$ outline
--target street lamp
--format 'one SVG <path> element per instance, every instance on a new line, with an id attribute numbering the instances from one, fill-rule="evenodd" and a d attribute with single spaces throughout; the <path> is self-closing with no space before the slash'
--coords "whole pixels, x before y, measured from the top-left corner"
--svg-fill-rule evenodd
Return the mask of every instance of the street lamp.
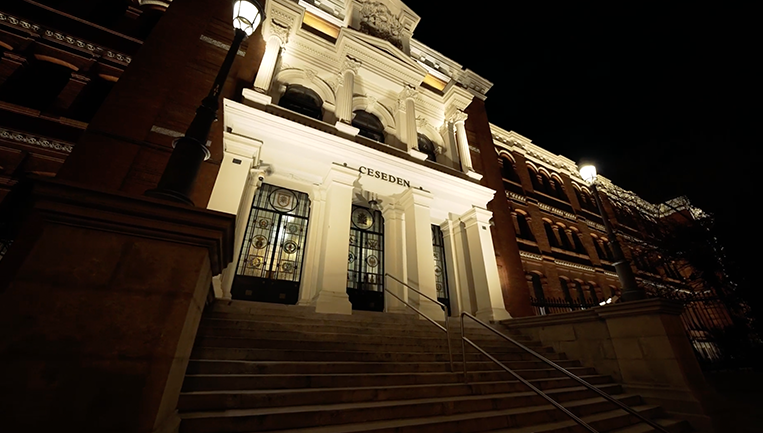
<path id="1" fill-rule="evenodd" d="M 211 154 L 207 146 L 208 135 L 213 123 L 217 120 L 217 114 L 219 103 L 219 96 L 242 41 L 253 33 L 261 23 L 264 16 L 263 6 L 256 0 L 235 0 L 233 6 L 233 17 L 232 21 L 235 32 L 234 39 L 209 93 L 198 107 L 194 118 L 183 137 L 178 138 L 173 144 L 174 148 L 167 165 L 156 188 L 152 190 L 146 191 L 145 195 L 170 201 L 194 205 L 189 197 L 203 161 L 208 160 Z"/>
<path id="2" fill-rule="evenodd" d="M 588 164 L 580 167 L 579 172 L 581 177 L 590 185 L 608 237 L 613 256 L 615 269 L 619 280 L 623 289 L 621 299 L 624 301 L 631 301 L 645 299 L 646 295 L 645 291 L 638 286 L 630 264 L 624 255 L 607 214 L 602 204 L 596 184 L 597 174 L 595 166 Z"/>

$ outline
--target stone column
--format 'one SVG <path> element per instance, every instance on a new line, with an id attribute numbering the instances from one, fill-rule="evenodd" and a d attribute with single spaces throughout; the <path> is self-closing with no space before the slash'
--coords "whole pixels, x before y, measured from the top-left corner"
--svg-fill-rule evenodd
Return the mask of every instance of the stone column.
<path id="1" fill-rule="evenodd" d="M 475 288 L 470 265 L 471 262 L 465 228 L 458 216 L 451 215 L 453 236 L 453 244 L 455 260 L 455 266 L 457 273 L 457 279 L 460 290 L 460 299 L 463 311 L 473 314 L 477 311 Z"/>
<path id="2" fill-rule="evenodd" d="M 405 112 L 400 117 L 404 120 L 403 125 L 403 129 L 401 135 L 402 140 L 407 146 L 407 150 L 415 156 L 423 153 L 418 151 L 418 138 L 415 107 L 415 103 L 418 93 L 413 86 L 406 85 L 404 89 L 399 96 L 399 108 Z M 423 154 L 425 160 L 427 155 Z M 413 149 L 415 153 L 411 152 Z"/>
<path id="3" fill-rule="evenodd" d="M 452 119 L 455 129 L 456 141 L 461 161 L 462 171 L 471 177 L 479 180 L 483 177 L 474 171 L 465 126 L 465 122 L 468 117 L 468 115 L 459 109 Z"/>
<path id="4" fill-rule="evenodd" d="M 402 281 L 408 281 L 407 264 L 407 258 L 404 211 L 402 207 L 396 203 L 391 203 L 384 206 L 383 210 L 384 226 L 384 238 L 385 272 Z M 408 290 L 401 284 L 391 279 L 387 278 L 385 281 L 385 289 L 395 294 L 407 302 L 408 300 Z M 407 313 L 412 311 L 392 296 L 387 296 L 385 299 L 386 311 L 397 313 Z"/>
<path id="5" fill-rule="evenodd" d="M 457 263 L 458 259 L 456 250 L 454 228 L 461 222 L 448 219 L 440 225 L 443 235 L 446 266 L 447 271 L 446 278 L 448 282 L 449 294 L 451 302 L 451 310 L 452 316 L 458 316 L 464 310 L 461 295 L 462 288 L 459 280 L 460 270 Z"/>
<path id="6" fill-rule="evenodd" d="M 319 259 L 321 252 L 321 239 L 324 225 L 326 191 L 316 187 L 311 195 L 311 208 L 306 243 L 306 251 L 303 260 L 302 276 L 298 304 L 303 306 L 312 305 L 313 299 L 317 290 L 318 273 L 320 268 L 319 263 Z"/>
<path id="7" fill-rule="evenodd" d="M 289 28 L 281 26 L 271 21 L 269 26 L 263 32 L 263 38 L 266 42 L 266 47 L 253 86 L 256 92 L 266 95 L 268 95 L 281 48 L 287 44 Z"/>
<path id="8" fill-rule="evenodd" d="M 407 254 L 408 284 L 433 299 L 437 299 L 435 274 L 434 269 L 434 251 L 431 236 L 430 204 L 433 198 L 432 194 L 426 191 L 410 188 L 402 194 L 400 202 L 404 210 L 405 218 L 405 231 Z M 408 296 L 420 310 L 432 319 L 441 320 L 443 313 L 440 306 L 413 292 Z"/>
<path id="9" fill-rule="evenodd" d="M 462 216 L 461 220 L 464 224 L 467 236 L 471 267 L 475 290 L 477 306 L 476 316 L 483 321 L 497 321 L 511 318 L 504 305 L 489 222 L 493 214 L 485 209 L 474 207 Z"/>
<path id="10" fill-rule="evenodd" d="M 355 136 L 358 132 L 357 128 L 351 127 L 354 89 L 354 79 L 361 65 L 360 61 L 348 56 L 345 59 L 340 72 L 340 85 L 337 90 L 336 105 L 337 128 L 344 132 Z"/>
<path id="11" fill-rule="evenodd" d="M 317 295 L 314 301 L 317 313 L 352 314 L 352 307 L 346 292 L 347 286 L 347 264 L 350 230 L 350 224 L 353 189 L 353 183 L 358 177 L 358 171 L 344 166 L 333 165 L 323 182 L 326 195 L 324 211 L 324 222 L 320 248 L 320 261 L 318 275 Z"/>

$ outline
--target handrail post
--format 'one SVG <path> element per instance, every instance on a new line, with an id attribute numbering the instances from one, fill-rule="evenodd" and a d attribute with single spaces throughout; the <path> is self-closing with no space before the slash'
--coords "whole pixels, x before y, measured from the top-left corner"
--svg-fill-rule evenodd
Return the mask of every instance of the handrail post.
<path id="1" fill-rule="evenodd" d="M 465 348 L 464 322 L 464 314 L 462 311 L 460 323 L 461 339 L 463 365 L 464 383 L 468 383 L 467 378 L 467 362 Z"/>

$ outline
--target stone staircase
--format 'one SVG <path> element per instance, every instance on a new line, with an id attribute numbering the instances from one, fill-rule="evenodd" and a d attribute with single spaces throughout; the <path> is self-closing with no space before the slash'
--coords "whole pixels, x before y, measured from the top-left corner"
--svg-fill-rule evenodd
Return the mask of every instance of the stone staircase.
<path id="1" fill-rule="evenodd" d="M 259 432 L 302 432 L 306 433 L 393 432 L 440 433 L 495 432 L 543 432 L 566 433 L 586 431 L 485 357 L 468 348 L 468 385 L 463 382 L 459 322 L 450 323 L 456 373 L 450 372 L 445 334 L 429 323 L 410 315 L 358 312 L 350 316 L 315 314 L 311 308 L 237 301 L 216 303 L 204 314 L 188 369 L 178 407 L 182 420 L 180 433 Z M 485 330 L 470 325 L 466 331 L 468 337 L 601 432 L 637 433 L 655 430 L 585 388 Z M 627 395 L 612 379 L 520 335 L 511 336 L 665 426 L 672 433 L 691 431 L 685 422 L 664 417 L 660 407 L 644 404 L 638 395 Z"/>

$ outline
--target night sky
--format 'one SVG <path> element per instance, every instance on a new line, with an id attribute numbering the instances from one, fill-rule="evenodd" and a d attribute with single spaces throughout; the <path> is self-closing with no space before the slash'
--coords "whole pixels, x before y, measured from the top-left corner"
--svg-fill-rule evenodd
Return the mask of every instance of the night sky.
<path id="1" fill-rule="evenodd" d="M 699 3 L 655 9 L 639 2 L 627 10 L 623 3 L 611 3 L 609 7 L 597 8 L 573 1 L 557 7 L 545 2 L 439 2 L 412 0 L 404 2 L 422 17 L 414 37 L 494 83 L 486 103 L 491 122 L 505 129 L 517 131 L 545 149 L 579 162 L 580 158 L 595 159 L 600 173 L 654 203 L 686 194 L 694 204 L 715 215 L 723 244 L 742 270 L 756 266 L 746 251 L 753 242 L 752 206 L 759 200 L 751 174 L 760 143 L 759 134 L 753 134 L 753 121 L 760 119 L 759 90 L 762 32 L 754 32 L 752 7 L 745 9 Z M 491 6 L 504 8 L 498 11 L 486 9 Z"/>

